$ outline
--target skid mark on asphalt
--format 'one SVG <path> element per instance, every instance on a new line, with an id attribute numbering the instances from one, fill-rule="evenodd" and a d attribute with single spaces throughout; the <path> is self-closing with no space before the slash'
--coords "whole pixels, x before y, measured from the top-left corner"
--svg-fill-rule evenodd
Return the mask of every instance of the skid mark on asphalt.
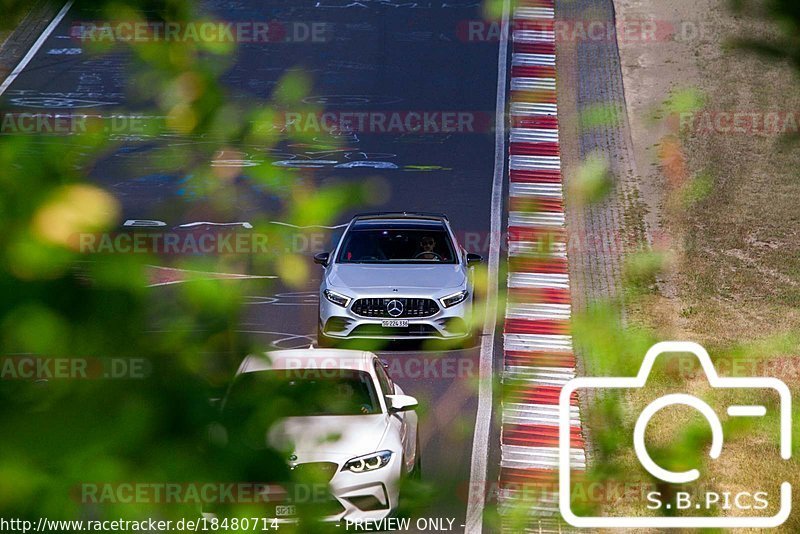
<path id="1" fill-rule="evenodd" d="M 280 349 L 288 349 L 309 348 L 316 339 L 316 334 L 300 334 L 285 332 L 281 332 L 257 330 L 236 330 L 236 333 L 264 335 L 276 337 L 277 339 L 270 341 L 269 346 Z"/>
<path id="2" fill-rule="evenodd" d="M 288 292 L 286 293 L 279 293 L 272 296 L 245 296 L 246 301 L 245 304 L 250 305 L 266 305 L 289 306 L 316 306 L 319 302 L 319 295 L 315 292 Z"/>
<path id="3" fill-rule="evenodd" d="M 252 275 L 232 273 L 224 273 L 200 271 L 158 266 L 148 266 L 148 277 L 149 283 L 147 287 L 155 287 L 171 285 L 193 281 L 222 279 L 237 280 L 266 279 L 277 279 L 277 276 L 267 275 Z"/>
<path id="4" fill-rule="evenodd" d="M 473 0 L 465 1 L 439 1 L 435 2 L 425 1 L 416 2 L 404 0 L 320 0 L 314 6 L 318 8 L 380 8 L 384 7 L 393 8 L 418 9 L 449 8 L 473 8 L 482 6 L 482 2 L 477 2 Z"/>
<path id="5" fill-rule="evenodd" d="M 312 225 L 300 226 L 289 223 L 277 221 L 269 221 L 270 224 L 285 226 L 293 228 L 302 229 L 320 228 L 325 229 L 336 229 L 346 227 L 348 223 L 341 224 L 332 226 L 320 225 Z"/>

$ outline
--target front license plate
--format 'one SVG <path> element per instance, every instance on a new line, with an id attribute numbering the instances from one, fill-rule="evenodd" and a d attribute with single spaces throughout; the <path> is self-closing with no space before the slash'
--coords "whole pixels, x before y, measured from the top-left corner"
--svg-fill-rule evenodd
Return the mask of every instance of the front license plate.
<path id="1" fill-rule="evenodd" d="M 278 505 L 275 509 L 275 514 L 279 517 L 292 516 L 296 516 L 296 505 Z"/>
<path id="2" fill-rule="evenodd" d="M 383 320 L 381 324 L 383 328 L 384 327 L 408 327 L 409 325 L 408 320 Z"/>

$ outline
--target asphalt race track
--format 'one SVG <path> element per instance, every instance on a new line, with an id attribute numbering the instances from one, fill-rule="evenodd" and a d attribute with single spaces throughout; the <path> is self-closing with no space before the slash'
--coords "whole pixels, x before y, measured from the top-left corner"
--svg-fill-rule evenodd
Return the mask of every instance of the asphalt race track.
<path id="1" fill-rule="evenodd" d="M 272 221 L 281 224 L 284 204 L 294 188 L 310 181 L 316 185 L 368 181 L 378 190 L 371 206 L 349 208 L 333 225 L 345 223 L 355 211 L 426 211 L 446 213 L 459 235 L 471 236 L 465 244 L 470 251 L 487 255 L 494 158 L 498 44 L 496 39 L 470 41 L 464 37 L 464 23 L 482 18 L 481 2 L 472 0 L 375 1 L 371 0 L 223 0 L 201 2 L 210 18 L 235 22 L 274 21 L 286 32 L 323 28 L 320 39 L 297 37 L 298 42 L 241 43 L 223 78 L 231 101 L 247 105 L 266 103 L 279 80 L 288 73 L 305 73 L 313 83 L 304 103 L 321 105 L 326 112 L 349 113 L 370 112 L 405 117 L 414 112 L 446 113 L 463 121 L 455 133 L 432 131 L 391 131 L 379 126 L 339 136 L 337 150 L 319 149 L 332 141 L 324 131 L 308 142 L 266 149 L 257 145 L 245 154 L 221 155 L 218 164 L 239 168 L 237 210 L 220 216 L 204 188 L 189 175 L 160 173 L 152 160 L 175 143 L 203 142 L 172 137 L 120 136 L 120 145 L 92 170 L 92 179 L 119 198 L 125 219 L 164 221 L 168 228 L 199 221 Z M 398 384 L 420 400 L 422 417 L 423 478 L 437 487 L 425 516 L 455 518 L 455 531 L 464 530 L 476 409 L 479 349 L 422 353 L 418 348 L 400 347 L 406 350 L 381 352 Z M 101 18 L 98 13 L 70 11 L 2 97 L 2 103 L 10 112 L 126 114 L 148 109 L 132 90 L 129 80 L 135 68 L 128 56 L 118 53 L 97 56 L 82 53 L 82 42 L 71 37 L 72 28 L 81 21 Z M 303 286 L 286 284 L 280 278 L 246 280 L 250 305 L 240 330 L 259 340 L 265 349 L 306 347 L 315 340 L 319 269 L 309 264 L 310 275 Z M 248 179 L 247 167 L 267 163 L 281 175 L 280 187 L 270 188 Z M 323 237 L 311 244 L 304 240 L 293 251 L 309 256 L 324 249 L 328 229 L 319 229 Z M 180 282 L 180 272 L 157 270 L 155 283 Z M 245 263 L 237 274 L 276 276 L 274 272 L 252 271 Z M 171 284 L 152 288 L 168 297 Z M 174 258 L 165 258 L 163 267 L 168 267 Z"/>

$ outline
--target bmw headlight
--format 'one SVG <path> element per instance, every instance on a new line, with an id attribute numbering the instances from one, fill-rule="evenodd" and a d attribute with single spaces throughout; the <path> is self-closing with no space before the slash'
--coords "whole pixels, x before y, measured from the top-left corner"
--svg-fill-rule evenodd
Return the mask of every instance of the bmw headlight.
<path id="1" fill-rule="evenodd" d="M 347 307 L 352 299 L 347 296 L 328 289 L 327 288 L 324 292 L 325 297 L 331 302 L 342 307 Z"/>
<path id="2" fill-rule="evenodd" d="M 352 472 L 357 473 L 372 471 L 382 468 L 388 464 L 393 454 L 392 451 L 385 450 L 357 457 L 350 460 L 345 463 L 342 470 L 348 470 Z"/>
<path id="3" fill-rule="evenodd" d="M 456 293 L 443 297 L 439 299 L 442 305 L 446 308 L 454 306 L 464 301 L 468 296 L 470 292 L 463 290 Z"/>

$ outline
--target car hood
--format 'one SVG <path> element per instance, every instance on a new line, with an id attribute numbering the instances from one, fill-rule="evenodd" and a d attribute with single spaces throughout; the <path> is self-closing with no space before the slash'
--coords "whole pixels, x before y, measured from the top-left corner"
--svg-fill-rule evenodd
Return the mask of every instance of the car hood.
<path id="1" fill-rule="evenodd" d="M 328 276 L 328 283 L 332 286 L 356 289 L 379 289 L 385 292 L 390 289 L 433 289 L 456 288 L 463 286 L 466 279 L 462 266 L 458 264 L 438 265 L 422 265 L 416 264 L 394 265 L 340 264 L 334 264 Z"/>
<path id="2" fill-rule="evenodd" d="M 318 459 L 323 456 L 330 456 L 346 460 L 359 455 L 375 452 L 381 443 L 388 426 L 385 414 L 374 415 L 293 417 L 284 419 L 273 425 L 267 437 L 270 445 L 280 450 L 292 450 L 300 462 L 310 459 Z"/>

